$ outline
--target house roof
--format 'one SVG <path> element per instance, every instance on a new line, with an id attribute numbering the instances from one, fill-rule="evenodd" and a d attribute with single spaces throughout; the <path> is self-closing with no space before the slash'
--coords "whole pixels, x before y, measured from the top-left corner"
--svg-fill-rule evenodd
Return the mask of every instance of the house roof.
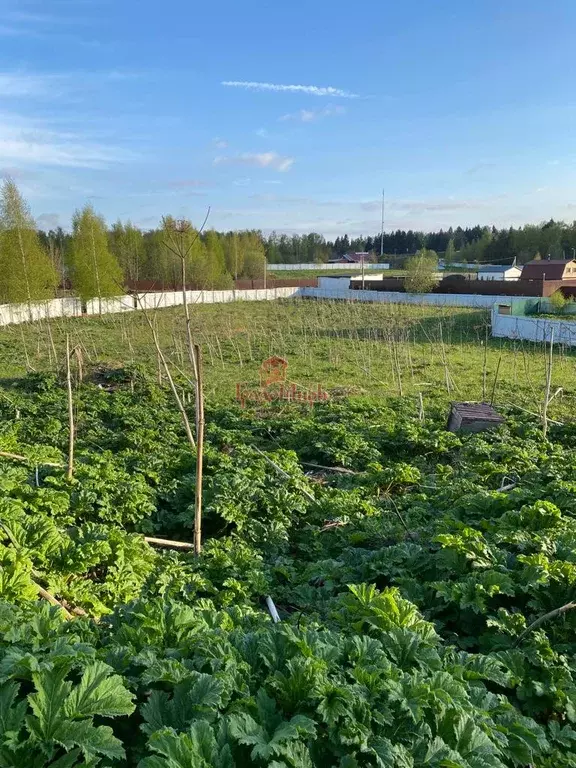
<path id="1" fill-rule="evenodd" d="M 505 272 L 511 269 L 516 268 L 515 265 L 484 265 L 479 268 L 478 272 Z"/>
<path id="2" fill-rule="evenodd" d="M 576 263 L 572 260 L 534 260 L 525 264 L 522 271 L 522 277 L 529 279 L 541 279 L 545 276 L 548 280 L 562 280 L 565 270 L 568 265 L 576 267 Z"/>

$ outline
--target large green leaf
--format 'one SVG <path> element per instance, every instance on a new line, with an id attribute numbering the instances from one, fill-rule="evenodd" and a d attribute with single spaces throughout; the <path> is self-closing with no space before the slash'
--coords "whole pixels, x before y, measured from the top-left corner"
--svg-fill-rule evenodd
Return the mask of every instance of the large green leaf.
<path id="1" fill-rule="evenodd" d="M 72 687 L 71 683 L 65 680 L 67 672 L 65 668 L 33 673 L 32 678 L 36 691 L 27 697 L 35 716 L 27 718 L 28 726 L 39 740 L 51 741 L 62 720 L 62 714 L 64 705 Z"/>
<path id="2" fill-rule="evenodd" d="M 112 729 L 108 726 L 101 726 L 95 727 L 89 719 L 76 722 L 62 721 L 55 733 L 54 740 L 68 750 L 79 746 L 86 758 L 98 755 L 102 755 L 110 758 L 121 759 L 126 755 L 120 740 L 114 736 Z"/>
<path id="3" fill-rule="evenodd" d="M 96 661 L 86 667 L 80 682 L 70 693 L 64 705 L 64 713 L 66 717 L 73 719 L 87 717 L 97 714 L 101 716 L 110 717 L 129 715 L 134 711 L 133 696 L 124 685 L 123 680 L 119 675 L 111 674 L 113 668 L 100 661 Z"/>
<path id="4" fill-rule="evenodd" d="M 225 744 L 220 744 L 214 734 L 210 725 L 204 721 L 199 721 L 192 724 L 188 732 L 179 735 L 172 728 L 166 728 L 158 731 L 152 735 L 148 743 L 148 747 L 158 754 L 144 758 L 138 763 L 139 768 L 234 768 L 235 764 L 229 746 Z"/>

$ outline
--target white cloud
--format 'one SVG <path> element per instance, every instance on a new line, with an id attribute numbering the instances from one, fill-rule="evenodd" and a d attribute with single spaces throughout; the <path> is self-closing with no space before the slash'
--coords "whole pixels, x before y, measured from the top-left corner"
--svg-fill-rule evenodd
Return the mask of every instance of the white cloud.
<path id="1" fill-rule="evenodd" d="M 244 81 L 222 81 L 222 86 L 241 88 L 246 90 L 263 91 L 301 93 L 318 96 L 322 96 L 348 98 L 358 98 L 358 95 L 341 89 L 330 86 L 323 87 L 311 85 L 277 84 L 264 82 Z"/>
<path id="2" fill-rule="evenodd" d="M 115 147 L 93 142 L 81 135 L 47 130 L 40 121 L 16 115 L 0 115 L 0 164 L 80 167 L 98 169 L 134 157 L 130 153 Z"/>
<path id="3" fill-rule="evenodd" d="M 221 149 L 226 149 L 228 146 L 228 142 L 225 140 L 218 137 L 217 137 L 213 139 L 213 143 L 216 148 Z"/>
<path id="4" fill-rule="evenodd" d="M 25 73 L 13 72 L 0 72 L 0 96 L 5 97 L 32 97 L 45 96 L 49 94 L 55 86 L 62 79 L 57 76 L 43 76 Z"/>
<path id="5" fill-rule="evenodd" d="M 271 185 L 280 185 L 284 183 L 280 180 L 266 180 L 265 179 L 264 184 Z"/>
<path id="6" fill-rule="evenodd" d="M 42 213 L 36 217 L 36 222 L 39 228 L 46 230 L 55 229 L 61 225 L 60 218 L 58 214 L 54 213 Z"/>
<path id="7" fill-rule="evenodd" d="M 266 128 L 260 128 L 255 131 L 256 135 L 257 135 L 262 138 L 267 138 L 269 134 Z"/>
<path id="8" fill-rule="evenodd" d="M 325 117 L 340 115 L 344 114 L 347 110 L 343 107 L 338 105 L 333 106 L 327 106 L 326 108 L 319 110 L 310 110 L 302 109 L 297 112 L 285 114 L 278 119 L 281 121 L 294 120 L 304 122 L 313 122 Z"/>
<path id="9" fill-rule="evenodd" d="M 262 153 L 253 153 L 247 152 L 232 156 L 217 156 L 214 160 L 214 165 L 246 165 L 264 168 L 270 168 L 282 172 L 288 171 L 292 166 L 294 162 L 294 158 L 287 156 L 283 156 L 273 151 Z"/>

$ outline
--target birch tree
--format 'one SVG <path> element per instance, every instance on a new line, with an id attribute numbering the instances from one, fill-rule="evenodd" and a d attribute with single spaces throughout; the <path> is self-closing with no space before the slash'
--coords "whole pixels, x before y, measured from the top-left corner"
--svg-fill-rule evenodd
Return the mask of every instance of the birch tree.
<path id="1" fill-rule="evenodd" d="M 126 277 L 132 281 L 137 281 L 141 278 L 142 268 L 144 260 L 144 251 L 143 236 L 142 232 L 129 221 L 125 223 L 118 220 L 112 227 L 109 234 L 110 250 L 117 260 Z"/>
<path id="2" fill-rule="evenodd" d="M 53 298 L 58 282 L 56 271 L 48 255 L 41 245 L 35 222 L 26 203 L 13 180 L 7 178 L 0 189 L 0 303 L 17 302 L 29 302 Z"/>
<path id="3" fill-rule="evenodd" d="M 101 298 L 120 294 L 123 281 L 123 274 L 116 258 L 109 250 L 106 226 L 103 218 L 95 213 L 91 205 L 86 205 L 82 210 L 75 213 L 73 219 L 73 234 L 69 268 L 72 286 L 77 295 L 86 300 L 97 297 Z"/>

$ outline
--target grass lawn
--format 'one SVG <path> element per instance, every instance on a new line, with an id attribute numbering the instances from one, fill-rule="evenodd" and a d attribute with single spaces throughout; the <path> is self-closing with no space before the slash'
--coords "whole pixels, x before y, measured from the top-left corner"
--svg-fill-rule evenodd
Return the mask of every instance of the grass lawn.
<path id="1" fill-rule="evenodd" d="M 415 306 L 295 300 L 272 302 L 251 302 L 193 307 L 192 312 L 193 337 L 203 348 L 206 396 L 219 402 L 234 399 L 236 382 L 258 383 L 260 362 L 274 354 L 286 358 L 289 364 L 288 379 L 308 388 L 320 384 L 333 393 L 365 394 L 379 398 L 399 394 L 413 399 L 416 408 L 420 392 L 427 398 L 474 400 L 490 399 L 493 388 L 495 402 L 518 404 L 536 413 L 542 401 L 545 383 L 545 352 L 541 345 L 528 342 L 490 339 L 485 353 L 484 342 L 490 317 L 486 311 Z M 59 320 L 0 328 L 0 376 L 7 378 L 22 374 L 26 369 L 43 370 L 55 368 L 55 356 L 62 367 L 67 332 L 73 345 L 81 346 L 85 363 L 140 364 L 157 371 L 157 356 L 145 318 L 139 311 L 122 314 Z M 190 371 L 185 344 L 185 329 L 181 307 L 153 312 L 164 352 L 183 382 Z M 572 415 L 576 390 L 575 352 L 558 346 L 554 356 L 552 391 L 561 386 L 564 391 L 553 400 L 551 414 Z"/>

